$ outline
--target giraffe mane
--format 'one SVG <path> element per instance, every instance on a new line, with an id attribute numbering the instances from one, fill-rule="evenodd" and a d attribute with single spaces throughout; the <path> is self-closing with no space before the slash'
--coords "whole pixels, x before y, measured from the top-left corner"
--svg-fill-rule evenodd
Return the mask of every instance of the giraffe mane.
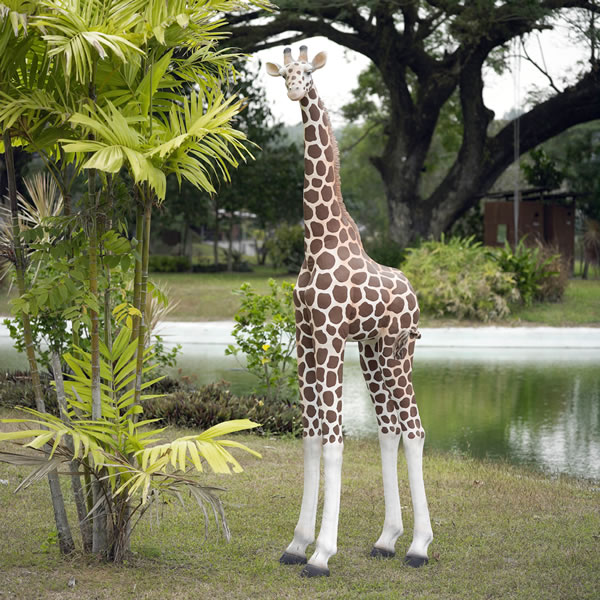
<path id="1" fill-rule="evenodd" d="M 328 111 L 324 104 L 320 101 L 322 112 L 323 110 L 324 119 L 334 156 L 334 193 L 342 212 L 346 217 L 357 234 L 357 241 L 362 247 L 362 242 L 359 230 L 354 220 L 347 210 L 342 196 L 341 189 L 340 164 L 339 149 L 336 137 L 335 137 Z"/>
<path id="2" fill-rule="evenodd" d="M 341 191 L 340 162 L 338 145 L 333 129 L 327 108 L 323 104 L 322 109 L 324 116 L 324 120 L 333 151 L 334 155 L 334 191 L 337 198 L 343 202 Z"/>

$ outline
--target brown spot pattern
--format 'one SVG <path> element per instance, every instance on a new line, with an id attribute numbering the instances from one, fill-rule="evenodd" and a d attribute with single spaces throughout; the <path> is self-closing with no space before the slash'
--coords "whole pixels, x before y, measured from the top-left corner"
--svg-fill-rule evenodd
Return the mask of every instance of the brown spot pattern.
<path id="1" fill-rule="evenodd" d="M 342 442 L 342 388 L 343 354 L 347 340 L 358 340 L 361 366 L 375 409 L 380 432 L 398 435 L 402 433 L 411 439 L 425 436 L 415 399 L 412 383 L 412 366 L 415 342 L 408 333 L 419 324 L 419 312 L 417 299 L 407 279 L 400 271 L 377 264 L 365 254 L 355 223 L 348 214 L 340 194 L 333 138 L 321 101 L 311 83 L 301 102 L 305 139 L 305 160 L 304 209 L 306 257 L 298 278 L 294 295 L 296 309 L 298 370 L 303 411 L 304 436 L 321 437 L 325 444 Z M 300 77 L 287 85 L 299 85 Z"/>

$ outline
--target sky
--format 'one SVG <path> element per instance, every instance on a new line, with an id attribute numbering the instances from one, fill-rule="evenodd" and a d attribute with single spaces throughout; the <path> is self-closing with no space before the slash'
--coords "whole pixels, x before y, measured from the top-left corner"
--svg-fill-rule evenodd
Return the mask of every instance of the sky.
<path id="1" fill-rule="evenodd" d="M 301 43 L 307 44 L 309 59 L 324 49 L 329 56 L 326 66 L 314 74 L 315 84 L 330 114 L 334 126 L 341 126 L 344 122 L 341 113 L 341 107 L 352 99 L 351 90 L 356 87 L 358 74 L 368 66 L 369 59 L 323 37 L 313 37 Z M 527 92 L 535 86 L 548 88 L 548 79 L 526 60 L 514 61 L 512 71 L 499 76 L 490 69 L 484 73 L 484 102 L 500 118 L 517 106 L 523 107 Z M 562 78 L 569 75 L 576 67 L 577 60 L 584 59 L 589 51 L 570 40 L 564 25 L 558 25 L 555 29 L 529 35 L 525 43 L 527 52 L 531 58 L 545 67 L 557 86 L 562 89 L 564 85 Z M 277 119 L 289 125 L 294 125 L 301 121 L 299 104 L 288 99 L 282 78 L 267 76 L 264 65 L 268 61 L 283 64 L 283 47 L 277 47 L 257 53 L 252 62 L 257 69 L 259 60 L 263 62 L 258 77 L 264 86 L 273 113 Z M 293 46 L 293 57 L 297 56 L 300 43 Z"/>

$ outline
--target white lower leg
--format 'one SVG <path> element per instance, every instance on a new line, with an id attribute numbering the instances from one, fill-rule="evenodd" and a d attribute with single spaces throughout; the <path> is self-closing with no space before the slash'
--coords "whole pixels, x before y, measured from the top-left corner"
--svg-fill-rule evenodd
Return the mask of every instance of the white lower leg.
<path id="1" fill-rule="evenodd" d="M 403 527 L 398 485 L 397 464 L 398 450 L 400 435 L 389 433 L 385 434 L 379 433 L 379 439 L 381 452 L 383 483 L 385 506 L 385 516 L 383 528 L 381 535 L 375 544 L 375 548 L 394 554 L 396 541 L 403 532 Z"/>
<path id="2" fill-rule="evenodd" d="M 320 462 L 322 446 L 322 438 L 318 437 L 307 437 L 303 439 L 304 462 L 304 488 L 300 516 L 294 534 L 294 538 L 287 548 L 286 553 L 302 557 L 306 557 L 306 547 L 315 540 L 315 527 L 318 499 L 320 471 Z"/>
<path id="3" fill-rule="evenodd" d="M 317 541 L 315 551 L 308 562 L 309 565 L 326 570 L 329 558 L 337 553 L 337 537 L 341 490 L 341 473 L 343 454 L 343 443 L 328 443 L 323 448 L 324 472 L 324 501 L 321 527 Z"/>
<path id="4" fill-rule="evenodd" d="M 413 541 L 406 555 L 427 558 L 427 549 L 433 538 L 427 501 L 425 491 L 422 466 L 422 458 L 424 438 L 407 439 L 404 435 L 403 442 L 407 465 L 414 515 L 414 526 Z"/>

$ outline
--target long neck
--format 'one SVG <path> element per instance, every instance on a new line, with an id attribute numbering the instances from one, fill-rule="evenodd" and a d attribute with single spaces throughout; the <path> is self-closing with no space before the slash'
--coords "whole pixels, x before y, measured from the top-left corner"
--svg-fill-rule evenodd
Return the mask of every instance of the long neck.
<path id="1" fill-rule="evenodd" d="M 362 250 L 362 245 L 357 227 L 345 208 L 341 193 L 339 171 L 339 153 L 328 114 L 314 87 L 300 102 L 304 127 L 304 163 L 305 167 L 304 192 L 305 252 L 307 256 L 317 256 L 323 248 L 332 249 L 342 245 L 357 244 Z"/>

